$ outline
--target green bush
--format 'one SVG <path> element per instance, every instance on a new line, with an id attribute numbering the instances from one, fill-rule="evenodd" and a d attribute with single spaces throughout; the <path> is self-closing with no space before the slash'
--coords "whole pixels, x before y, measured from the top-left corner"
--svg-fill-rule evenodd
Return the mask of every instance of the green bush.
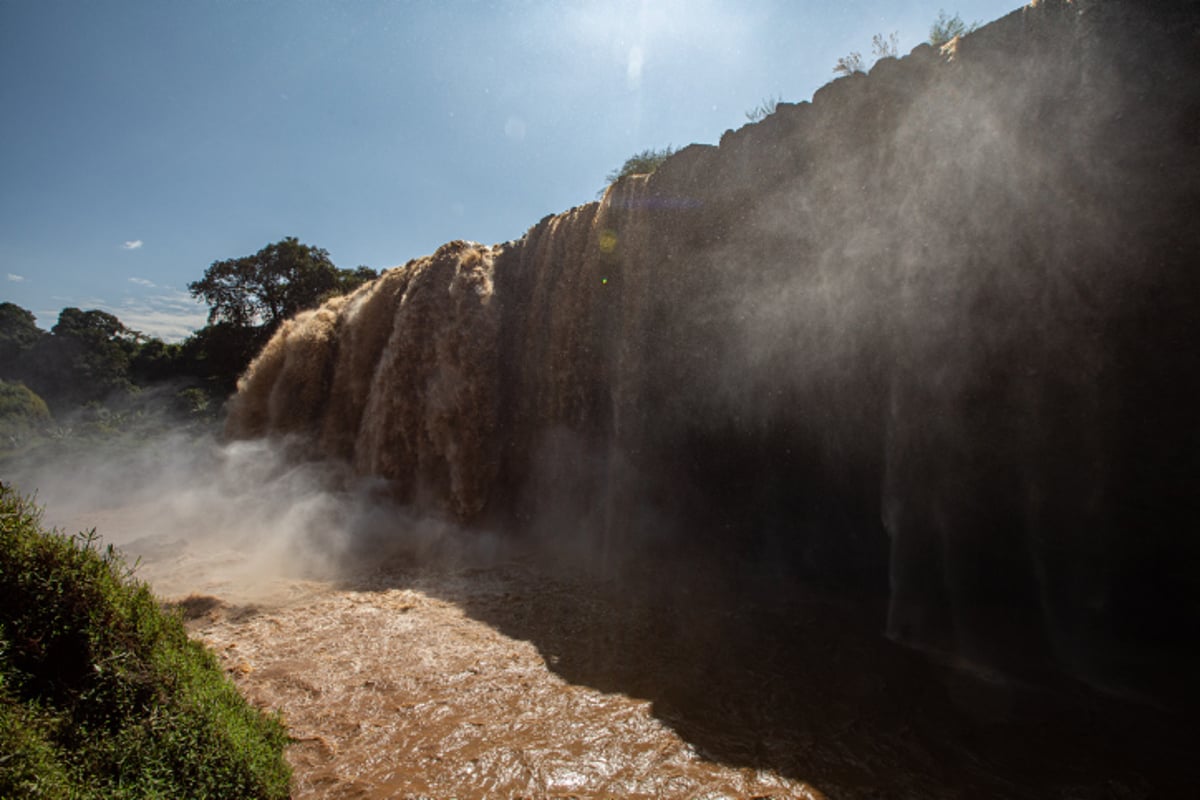
<path id="1" fill-rule="evenodd" d="M 44 400 L 22 383 L 0 380 L 0 430 L 32 428 L 49 423 L 51 416 L 48 407 Z"/>
<path id="2" fill-rule="evenodd" d="M 44 400 L 22 383 L 0 380 L 0 474 L 9 467 L 4 462 L 10 459 L 17 459 L 52 428 L 52 417 Z"/>
<path id="3" fill-rule="evenodd" d="M 162 611 L 146 584 L 136 581 L 113 547 L 100 548 L 94 533 L 70 537 L 42 529 L 39 509 L 6 485 L 0 488 L 0 797 L 145 798 L 287 798 L 291 772 L 281 756 L 288 737 L 280 719 L 264 715 L 246 703 L 206 649 L 188 637 L 179 617 Z"/>
<path id="4" fill-rule="evenodd" d="M 676 152 L 671 146 L 661 149 L 647 149 L 628 158 L 619 169 L 611 171 L 606 177 L 607 184 L 611 184 L 627 176 L 652 173 L 668 158 Z"/>

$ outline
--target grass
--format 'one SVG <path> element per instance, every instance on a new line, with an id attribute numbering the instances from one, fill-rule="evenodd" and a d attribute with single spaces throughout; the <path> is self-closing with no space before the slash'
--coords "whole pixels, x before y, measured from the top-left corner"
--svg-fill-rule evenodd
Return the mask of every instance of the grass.
<path id="1" fill-rule="evenodd" d="M 6 485 L 0 484 L 0 797 L 61 798 L 283 798 L 289 795 L 290 770 L 281 756 L 288 739 L 282 722 L 251 707 L 222 673 L 210 651 L 188 637 L 179 617 L 163 611 L 145 584 L 137 581 L 113 547 L 101 547 L 94 533 L 69 537 L 42 529 L 40 509 Z"/>

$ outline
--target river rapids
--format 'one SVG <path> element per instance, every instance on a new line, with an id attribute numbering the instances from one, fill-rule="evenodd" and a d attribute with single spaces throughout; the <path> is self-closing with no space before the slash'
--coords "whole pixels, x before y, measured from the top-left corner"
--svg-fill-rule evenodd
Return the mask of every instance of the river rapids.
<path id="1" fill-rule="evenodd" d="M 826 590 L 795 594 L 787 606 L 723 592 L 718 570 L 696 563 L 615 578 L 586 569 L 568 570 L 531 554 L 396 554 L 332 572 L 313 569 L 263 571 L 271 556 L 244 544 L 222 547 L 214 539 L 143 535 L 122 546 L 159 595 L 182 612 L 192 633 L 213 649 L 232 680 L 259 707 L 282 714 L 294 740 L 288 751 L 296 798 L 822 798 L 856 800 L 981 797 L 1089 800 L 1186 796 L 1199 777 L 1182 721 L 1161 710 L 1100 695 L 1074 684 L 1035 688 L 960 664 L 939 664 L 883 637 L 877 622 L 882 609 Z M 145 515 L 120 508 L 88 512 L 62 526 L 97 525 L 101 534 L 140 529 Z"/>

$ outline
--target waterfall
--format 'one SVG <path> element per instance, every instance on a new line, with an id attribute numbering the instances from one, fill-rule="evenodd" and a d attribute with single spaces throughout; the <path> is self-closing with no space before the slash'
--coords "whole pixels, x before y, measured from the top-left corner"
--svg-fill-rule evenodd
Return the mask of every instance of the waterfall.
<path id="1" fill-rule="evenodd" d="M 685 147 L 651 175 L 622 179 L 598 201 L 543 219 L 520 240 L 491 247 L 455 241 L 284 325 L 249 369 L 231 406 L 227 432 L 235 437 L 304 433 L 315 455 L 346 460 L 360 473 L 386 478 L 400 499 L 469 522 L 485 519 L 586 529 L 608 552 L 656 535 L 675 546 L 727 552 L 731 570 L 781 581 L 820 580 L 889 594 L 888 635 L 966 663 L 1035 673 L 1047 664 L 1112 688 L 1151 692 L 1200 631 L 1199 426 L 1200 327 L 1200 19 L 1193 4 L 1047 0 L 1013 12 L 939 52 L 926 45 L 831 84 L 710 146 Z"/>

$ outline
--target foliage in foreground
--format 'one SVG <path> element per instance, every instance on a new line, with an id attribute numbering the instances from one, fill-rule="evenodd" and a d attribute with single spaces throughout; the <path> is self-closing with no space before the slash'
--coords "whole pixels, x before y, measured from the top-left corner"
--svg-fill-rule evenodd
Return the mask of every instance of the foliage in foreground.
<path id="1" fill-rule="evenodd" d="M 221 672 L 212 654 L 188 637 L 179 618 L 162 611 L 146 585 L 133 580 L 127 567 L 111 546 L 101 550 L 92 533 L 70 538 L 42 530 L 39 509 L 5 485 L 0 488 L 0 797 L 97 798 L 287 798 L 291 772 L 281 756 L 288 737 L 281 722 L 250 707 Z"/>

